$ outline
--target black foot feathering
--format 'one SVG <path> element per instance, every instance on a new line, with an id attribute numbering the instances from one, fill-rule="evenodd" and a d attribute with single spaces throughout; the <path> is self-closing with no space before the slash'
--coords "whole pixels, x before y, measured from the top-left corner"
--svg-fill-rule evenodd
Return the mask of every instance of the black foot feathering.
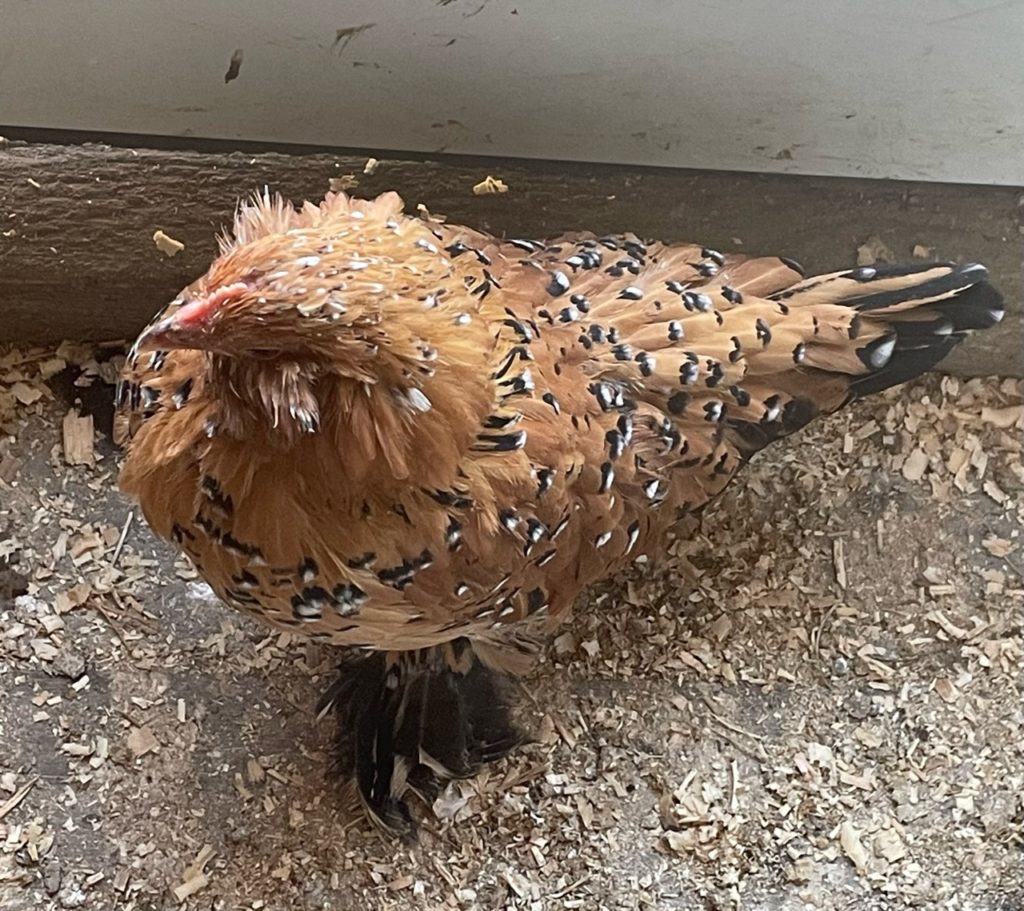
<path id="1" fill-rule="evenodd" d="M 338 725 L 335 743 L 334 770 L 353 781 L 360 802 L 373 822 L 397 834 L 410 835 L 416 830 L 404 797 L 408 791 L 431 803 L 443 780 L 470 777 L 484 764 L 501 758 L 527 739 L 512 723 L 501 676 L 480 663 L 467 639 L 460 639 L 442 646 L 417 651 L 374 653 L 344 661 L 337 679 L 319 702 L 320 714 L 333 708 Z"/>

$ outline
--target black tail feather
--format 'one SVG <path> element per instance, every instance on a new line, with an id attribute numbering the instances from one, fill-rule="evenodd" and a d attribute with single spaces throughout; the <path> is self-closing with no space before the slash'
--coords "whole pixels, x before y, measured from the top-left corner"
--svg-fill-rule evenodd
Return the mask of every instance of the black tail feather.
<path id="1" fill-rule="evenodd" d="M 1003 299 L 997 290 L 985 281 L 964 287 L 939 301 L 922 304 L 920 310 L 931 318 L 921 319 L 899 319 L 900 313 L 894 313 L 891 318 L 892 333 L 881 341 L 891 352 L 882 367 L 852 380 L 850 388 L 852 396 L 858 398 L 881 391 L 908 381 L 930 370 L 941 362 L 964 338 L 969 331 L 989 328 L 997 324 L 1003 316 Z M 963 281 L 965 275 L 976 278 L 985 274 L 981 266 L 964 266 L 949 274 Z M 913 290 L 913 296 L 921 296 L 924 285 Z M 872 366 L 869 359 L 864 361 L 867 366 Z"/>
<path id="2" fill-rule="evenodd" d="M 333 708 L 338 725 L 334 758 L 334 770 L 353 780 L 360 801 L 373 822 L 398 833 L 411 834 L 415 827 L 404 797 L 409 790 L 430 802 L 444 780 L 471 776 L 485 763 L 500 759 L 526 739 L 512 722 L 501 679 L 476 658 L 468 641 L 459 640 L 444 646 L 415 652 L 375 653 L 350 659 L 341 665 L 339 676 L 321 700 L 320 712 Z"/>
<path id="3" fill-rule="evenodd" d="M 958 266 L 947 262 L 930 262 L 926 263 L 885 265 L 881 264 L 856 268 L 842 276 L 856 281 L 864 287 L 865 293 L 844 297 L 843 304 L 862 311 L 873 311 L 897 305 L 912 297 L 920 300 L 947 295 L 976 285 L 987 280 L 987 271 L 983 265 L 972 263 Z M 907 286 L 902 286 L 879 291 L 873 289 L 873 285 L 886 284 L 889 279 L 906 278 L 931 272 L 937 269 L 948 270 L 935 277 Z"/>
<path id="4" fill-rule="evenodd" d="M 805 426 L 821 413 L 832 413 L 852 401 L 909 381 L 935 367 L 972 331 L 988 329 L 999 323 L 1005 313 L 1002 296 L 988 281 L 988 271 L 980 264 L 917 263 L 870 266 L 809 278 L 771 296 L 789 307 L 841 304 L 857 312 L 848 329 L 849 340 L 860 364 L 851 371 L 849 359 L 832 371 L 825 365 L 806 374 L 799 369 L 776 377 L 777 391 L 764 398 L 765 416 L 761 421 L 727 420 L 745 458 Z"/>

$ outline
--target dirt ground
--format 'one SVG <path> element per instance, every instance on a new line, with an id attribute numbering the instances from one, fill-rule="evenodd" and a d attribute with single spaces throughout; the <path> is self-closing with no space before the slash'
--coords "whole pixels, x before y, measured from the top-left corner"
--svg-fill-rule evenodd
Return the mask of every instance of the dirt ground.
<path id="1" fill-rule="evenodd" d="M 324 775 L 330 723 L 315 724 L 311 707 L 331 676 L 332 654 L 264 628 L 220 606 L 188 567 L 154 537 L 115 489 L 116 457 L 104 430 L 112 367 L 67 344 L 59 351 L 0 352 L 0 907 L 20 909 L 436 909 L 963 909 L 1013 911 L 1024 907 L 1024 557 L 1022 553 L 1024 386 L 1020 380 L 928 378 L 859 406 L 765 452 L 705 518 L 701 536 L 593 591 L 522 689 L 523 721 L 539 741 L 474 780 L 453 784 L 426 813 L 418 844 L 397 846 L 367 828 Z M 74 396 L 97 414 L 93 465 L 88 427 L 62 423 Z M 83 365 L 92 387 L 72 387 L 66 363 Z"/>

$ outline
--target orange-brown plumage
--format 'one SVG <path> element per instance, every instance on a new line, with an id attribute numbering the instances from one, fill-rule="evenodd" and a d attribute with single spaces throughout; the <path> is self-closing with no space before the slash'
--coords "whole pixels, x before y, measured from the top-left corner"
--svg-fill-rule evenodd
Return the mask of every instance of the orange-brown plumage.
<path id="1" fill-rule="evenodd" d="M 656 545 L 668 528 L 697 515 L 757 449 L 853 399 L 927 370 L 969 330 L 993 324 L 1002 308 L 981 267 L 939 265 L 853 270 L 807 279 L 781 259 L 726 257 L 697 246 L 644 245 L 634 237 L 573 236 L 547 243 L 499 240 L 465 228 L 405 216 L 394 193 L 366 202 L 339 194 L 297 210 L 265 195 L 242 207 L 215 263 L 150 325 L 131 352 L 119 398 L 119 428 L 129 447 L 121 479 L 157 533 L 178 543 L 225 602 L 278 626 L 342 646 L 360 646 L 387 654 L 364 662 L 357 681 L 334 689 L 343 721 L 364 739 L 352 760 L 365 802 L 385 823 L 402 824 L 401 793 L 423 767 L 459 772 L 511 745 L 513 739 L 481 722 L 473 695 L 494 696 L 477 665 L 520 671 L 538 635 L 565 617 L 579 590 Z M 456 758 L 441 760 L 426 730 L 448 711 L 464 731 Z"/>

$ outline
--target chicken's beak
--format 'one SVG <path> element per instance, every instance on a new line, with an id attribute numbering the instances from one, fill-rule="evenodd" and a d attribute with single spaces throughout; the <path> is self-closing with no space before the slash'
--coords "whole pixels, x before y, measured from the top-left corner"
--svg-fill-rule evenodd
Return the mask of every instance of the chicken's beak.
<path id="1" fill-rule="evenodd" d="M 209 346 L 210 333 L 204 326 L 182 322 L 178 318 L 176 313 L 155 323 L 143 331 L 138 340 L 139 349 L 152 349 L 157 348 L 165 350 L 182 349 L 201 349 Z"/>
<path id="2" fill-rule="evenodd" d="M 145 330 L 139 340 L 140 345 L 167 349 L 182 348 L 209 349 L 215 333 L 214 329 L 217 322 L 217 314 L 221 307 L 237 299 L 252 288 L 247 282 L 235 282 L 186 300 L 168 316 L 158 321 Z"/>
<path id="3" fill-rule="evenodd" d="M 174 329 L 175 325 L 173 317 L 168 317 L 152 325 L 145 330 L 140 338 L 140 342 L 144 344 L 160 344 L 169 340 L 174 334 Z"/>

